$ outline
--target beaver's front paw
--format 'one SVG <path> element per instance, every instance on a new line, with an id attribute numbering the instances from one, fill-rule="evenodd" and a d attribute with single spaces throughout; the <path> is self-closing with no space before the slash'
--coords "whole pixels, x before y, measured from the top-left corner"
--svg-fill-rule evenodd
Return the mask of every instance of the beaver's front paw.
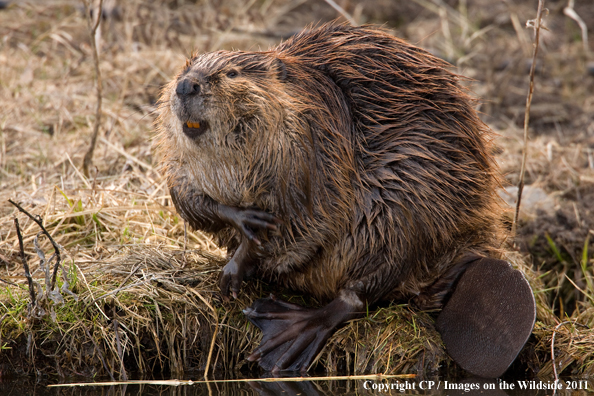
<path id="1" fill-rule="evenodd" d="M 223 205 L 219 208 L 220 216 L 235 227 L 242 234 L 245 239 L 258 245 L 262 245 L 256 234 L 258 230 L 266 230 L 277 231 L 279 226 L 283 221 L 268 213 L 258 209 L 246 209 L 224 206 Z"/>

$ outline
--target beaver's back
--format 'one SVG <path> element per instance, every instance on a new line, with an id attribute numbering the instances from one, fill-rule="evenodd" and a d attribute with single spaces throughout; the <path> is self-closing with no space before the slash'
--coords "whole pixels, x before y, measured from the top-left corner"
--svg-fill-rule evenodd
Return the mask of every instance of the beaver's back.
<path id="1" fill-rule="evenodd" d="M 441 276 L 462 252 L 493 253 L 500 242 L 500 226 L 496 190 L 499 183 L 499 176 L 491 154 L 491 134 L 472 107 L 472 100 L 464 88 L 459 86 L 459 77 L 447 70 L 447 63 L 376 28 L 355 28 L 342 25 L 331 25 L 303 32 L 271 51 L 286 64 L 288 81 L 301 87 L 305 91 L 320 83 L 320 79 L 307 78 L 320 72 L 328 77 L 342 96 L 338 101 L 348 108 L 332 112 L 337 117 L 351 117 L 343 122 L 352 130 L 343 132 L 337 144 L 351 143 L 355 167 L 351 175 L 352 195 L 352 217 L 346 238 L 353 241 L 347 245 L 354 251 L 325 260 L 330 262 L 319 266 L 313 265 L 295 279 L 289 276 L 286 282 L 302 289 L 317 289 L 325 274 L 354 278 L 377 270 L 376 266 L 384 265 L 394 283 L 409 282 L 401 287 L 403 294 L 415 293 Z M 360 257 L 379 253 L 385 263 L 369 263 L 364 260 L 358 260 L 356 266 L 366 265 L 370 268 L 346 268 L 342 271 L 328 272 L 328 268 L 349 267 L 349 262 L 333 263 L 341 257 Z M 336 189 L 335 181 L 327 177 L 320 188 Z M 340 288 L 341 281 L 323 283 L 319 288 L 326 289 L 330 283 Z M 324 145 L 333 145 L 332 139 L 326 139 Z M 328 147 L 317 147 L 318 152 L 326 151 Z M 332 162 L 320 166 L 333 167 Z"/>

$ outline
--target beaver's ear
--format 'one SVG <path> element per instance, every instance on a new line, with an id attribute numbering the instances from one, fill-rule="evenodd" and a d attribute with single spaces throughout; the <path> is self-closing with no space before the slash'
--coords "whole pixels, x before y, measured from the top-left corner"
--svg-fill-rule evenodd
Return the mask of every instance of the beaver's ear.
<path id="1" fill-rule="evenodd" d="M 285 63 L 280 59 L 275 57 L 271 65 L 271 71 L 273 71 L 277 76 L 279 80 L 285 80 L 287 77 L 287 72 Z"/>

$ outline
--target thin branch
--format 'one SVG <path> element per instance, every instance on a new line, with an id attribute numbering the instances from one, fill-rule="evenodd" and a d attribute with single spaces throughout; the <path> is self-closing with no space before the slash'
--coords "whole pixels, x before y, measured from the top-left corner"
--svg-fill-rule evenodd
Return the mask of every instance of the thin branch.
<path id="1" fill-rule="evenodd" d="M 523 154 L 518 189 L 518 194 L 514 217 L 512 225 L 512 235 L 516 235 L 517 224 L 519 216 L 519 212 L 521 203 L 521 198 L 524 186 L 524 182 L 528 148 L 528 131 L 530 110 L 534 89 L 534 79 L 539 42 L 542 12 L 543 12 L 544 0 L 539 0 L 536 18 L 533 22 L 533 26 L 535 30 L 535 39 L 533 56 L 530 71 L 530 79 L 529 90 L 526 101 L 524 127 Z M 526 24 L 529 26 L 531 21 Z"/>
<path id="2" fill-rule="evenodd" d="M 5 283 L 13 286 L 17 286 L 18 287 L 19 285 L 13 282 L 0 278 L 0 282 L 4 282 Z"/>
<path id="3" fill-rule="evenodd" d="M 95 149 L 101 122 L 102 108 L 102 82 L 99 64 L 99 59 L 98 48 L 96 38 L 96 34 L 102 18 L 102 12 L 103 0 L 99 0 L 99 4 L 96 11 L 96 20 L 93 26 L 91 26 L 90 4 L 83 0 L 86 15 L 90 32 L 90 37 L 94 64 L 95 68 L 97 100 L 95 120 L 89 149 L 85 155 L 83 162 L 83 172 L 88 179 L 90 174 L 89 170 L 92 165 L 93 154 Z"/>
<path id="4" fill-rule="evenodd" d="M 18 210 L 26 215 L 36 223 L 41 229 L 46 236 L 47 236 L 54 248 L 57 259 L 52 276 L 51 282 L 51 286 L 50 290 L 53 290 L 56 282 L 58 268 L 60 263 L 62 262 L 62 258 L 60 252 L 60 248 L 46 229 L 43 225 L 42 219 L 38 216 L 34 216 L 24 209 L 18 204 L 10 199 L 8 201 L 18 209 Z"/>
<path id="5" fill-rule="evenodd" d="M 416 374 L 383 375 L 384 374 L 372 374 L 370 375 L 331 376 L 315 377 L 282 377 L 260 378 L 247 378 L 223 380 L 197 380 L 199 381 L 174 379 L 168 380 L 134 380 L 125 382 L 121 381 L 105 382 L 72 383 L 64 384 L 53 384 L 47 385 L 48 388 L 55 387 L 97 386 L 110 386 L 127 384 L 156 385 L 166 385 L 170 386 L 191 385 L 205 383 L 236 383 L 259 382 L 273 383 L 274 382 L 310 382 L 314 381 L 367 380 L 384 381 L 390 379 L 411 379 L 416 377 Z"/>
<path id="6" fill-rule="evenodd" d="M 20 248 L 21 258 L 29 288 L 29 290 L 31 301 L 31 313 L 37 301 L 36 296 L 35 289 L 33 281 L 25 254 L 23 240 L 18 220 L 16 217 L 14 220 L 15 225 Z"/>

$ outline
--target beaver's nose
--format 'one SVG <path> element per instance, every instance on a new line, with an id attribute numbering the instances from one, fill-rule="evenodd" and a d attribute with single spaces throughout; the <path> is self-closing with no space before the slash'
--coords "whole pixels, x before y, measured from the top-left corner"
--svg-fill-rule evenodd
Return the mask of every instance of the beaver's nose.
<path id="1" fill-rule="evenodd" d="M 200 91 L 200 85 L 196 82 L 188 78 L 186 78 L 179 82 L 176 88 L 176 92 L 178 96 L 183 97 L 197 95 Z"/>

